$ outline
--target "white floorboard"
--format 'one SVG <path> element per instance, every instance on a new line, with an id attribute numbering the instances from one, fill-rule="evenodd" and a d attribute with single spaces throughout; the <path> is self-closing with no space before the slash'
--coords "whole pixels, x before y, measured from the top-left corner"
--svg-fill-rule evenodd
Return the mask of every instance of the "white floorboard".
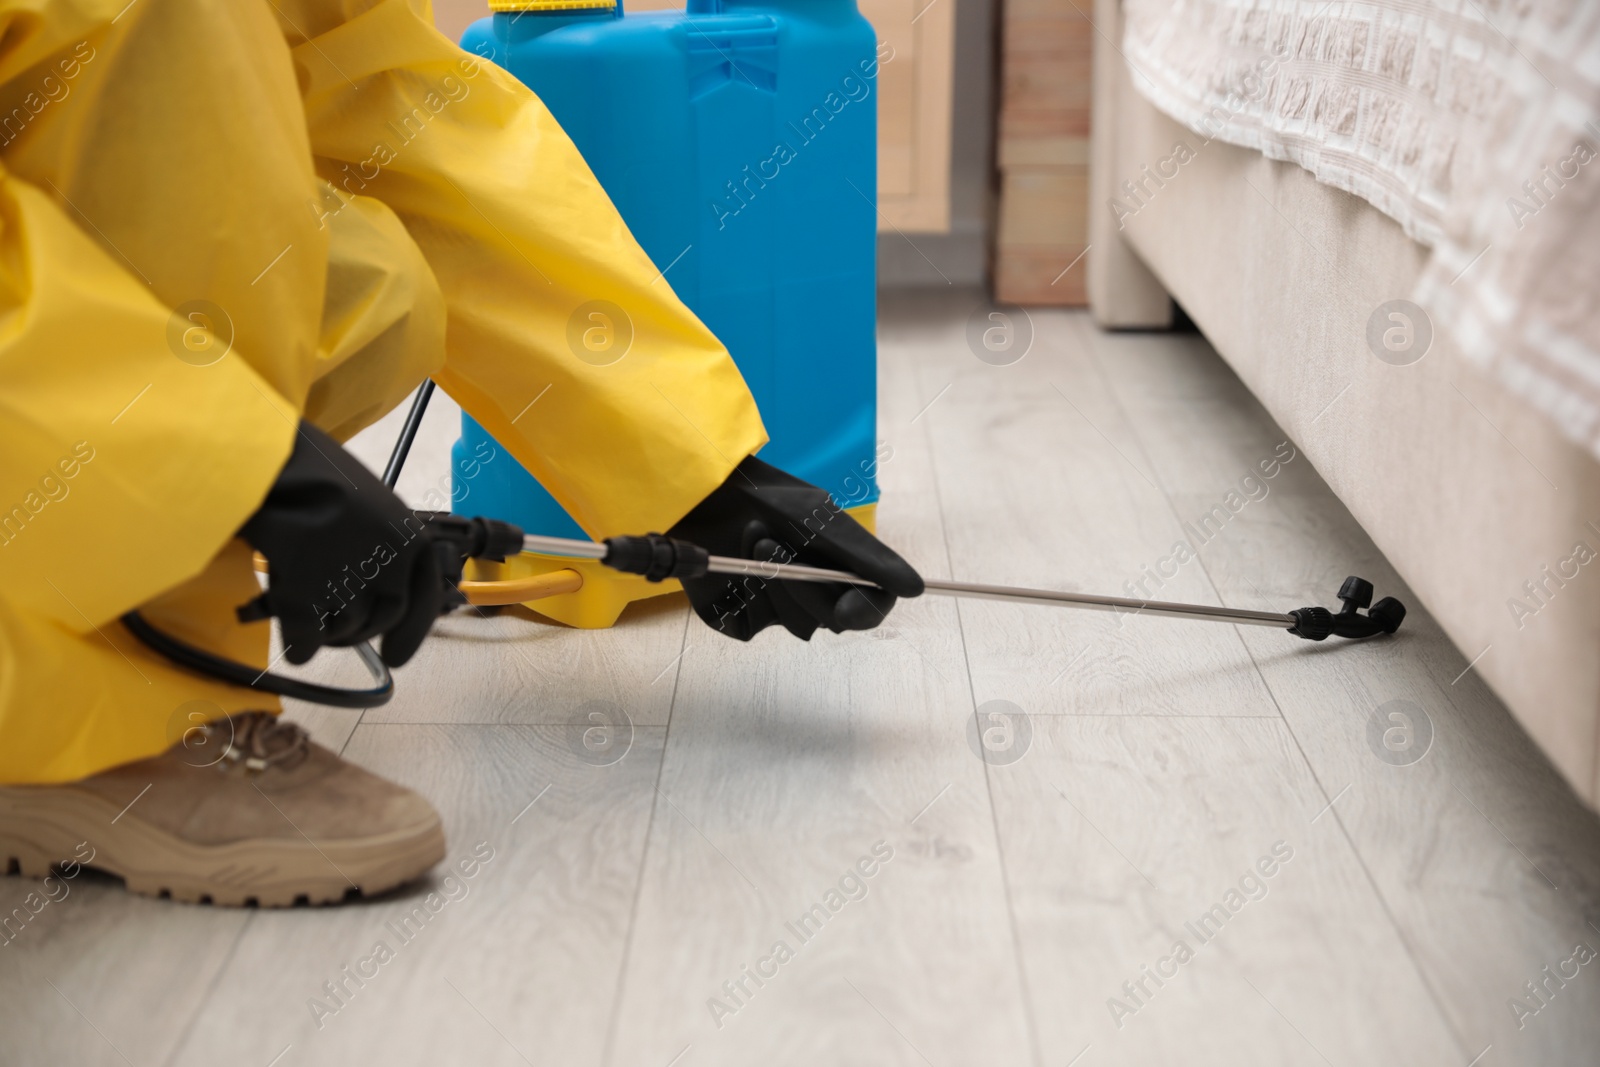
<path id="1" fill-rule="evenodd" d="M 1522 986 L 1572 955 L 1577 943 L 1600 950 L 1600 823 L 1571 793 L 1405 586 L 1343 507 L 1326 492 L 1311 492 L 1294 483 L 1243 512 L 1202 554 L 1202 561 L 1223 602 L 1245 608 L 1327 601 L 1346 574 L 1361 574 L 1412 607 L 1399 640 L 1310 649 L 1287 647 L 1270 631 L 1243 629 L 1240 633 L 1324 791 L 1341 797 L 1333 809 L 1468 1059 L 1485 1052 L 1484 1064 L 1591 1063 L 1600 1044 L 1600 980 L 1585 967 L 1532 1016 L 1512 1013 L 1512 997 L 1539 1008 Z M 1181 515 L 1205 507 L 1202 469 L 1239 470 L 1277 435 L 1252 398 L 1201 343 L 1188 354 L 1140 337 L 1103 336 L 1079 324 L 1086 343 L 1142 431 Z M 1367 737 L 1373 710 L 1395 699 L 1421 707 L 1433 729 L 1432 749 L 1416 764 L 1395 767 L 1375 758 Z M 1182 449 L 1160 427 L 1191 427 L 1197 410 L 1207 410 L 1218 433 L 1185 432 Z"/>
<path id="2" fill-rule="evenodd" d="M 389 898 L 340 909 L 255 912 L 174 1064 L 268 1063 L 287 1046 L 283 1064 L 440 1063 L 597 1063 L 603 1047 L 665 732 L 661 727 L 636 728 L 631 748 L 616 764 L 596 767 L 576 757 L 582 726 L 424 726 L 383 724 L 359 727 L 345 756 L 431 796 L 446 818 L 450 857 L 429 882 Z M 323 988 L 373 952 L 380 941 L 394 953 L 371 980 L 336 1001 Z M 432 891 L 448 900 L 427 923 L 395 928 Z M 460 862 L 491 856 L 468 878 Z"/>
<path id="3" fill-rule="evenodd" d="M 296 705 L 289 712 L 345 756 L 426 792 L 446 817 L 453 865 L 482 842 L 495 856 L 468 881 L 433 880 L 390 898 L 332 909 L 229 911 L 130 898 L 111 880 L 85 876 L 0 951 L 0 1065 L 450 1063 L 678 1067 L 749 1063 L 965 1067 L 1211 1064 L 1579 1067 L 1600 1050 L 1600 964 L 1590 964 L 1520 1026 L 1508 1003 L 1581 944 L 1600 949 L 1600 822 L 1576 800 L 1301 455 L 1263 482 L 1244 482 L 1286 439 L 1199 336 L 1099 334 L 1079 312 L 1034 312 L 1034 348 L 1012 367 L 979 362 L 965 340 L 975 292 L 888 297 L 880 331 L 881 534 L 927 575 L 1115 593 L 1157 567 L 1191 522 L 1238 492 L 1253 497 L 1150 593 L 1162 598 L 1276 610 L 1331 601 L 1346 574 L 1360 574 L 1412 608 L 1398 639 L 1313 646 L 1272 630 L 933 598 L 903 604 L 879 631 L 798 642 L 771 630 L 745 646 L 713 635 L 675 597 L 632 609 L 615 630 L 583 633 L 515 614 L 451 617 L 399 678 L 396 701 L 366 714 Z M 1423 710 L 1434 734 L 1426 757 L 1406 767 L 1382 761 L 1368 740 L 1373 710 L 1397 699 Z M 400 486 L 419 505 L 446 477 L 459 411 L 437 396 Z M 632 745 L 610 766 L 578 755 L 595 707 L 627 717 Z M 386 938 L 396 957 L 337 1003 L 322 988 Z M 467 890 L 403 946 L 389 926 L 434 891 Z M 352 443 L 365 461 L 381 468 L 404 412 L 395 413 Z M 314 663 L 317 677 L 361 684 L 361 668 L 344 655 Z M 0 911 L 17 907 L 37 883 L 0 877 Z M 1194 954 L 1159 983 L 1147 975 L 1182 939 Z M 1200 937 L 1184 925 L 1235 900 L 1221 929 Z M 1294 855 L 1228 898 L 1273 846 Z M 827 920 L 799 933 L 790 926 L 816 904 Z M 781 940 L 793 957 L 763 964 Z"/>

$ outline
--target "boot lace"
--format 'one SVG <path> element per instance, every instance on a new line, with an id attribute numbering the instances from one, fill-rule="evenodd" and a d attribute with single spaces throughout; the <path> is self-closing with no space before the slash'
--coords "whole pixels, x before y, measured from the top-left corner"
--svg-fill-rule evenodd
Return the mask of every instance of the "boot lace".
<path id="1" fill-rule="evenodd" d="M 205 727 L 208 741 L 213 740 L 223 748 L 219 765 L 230 767 L 243 766 L 246 771 L 259 774 L 274 766 L 287 770 L 304 761 L 310 755 L 310 737 L 306 730 L 297 724 L 267 712 L 251 711 L 211 722 Z"/>

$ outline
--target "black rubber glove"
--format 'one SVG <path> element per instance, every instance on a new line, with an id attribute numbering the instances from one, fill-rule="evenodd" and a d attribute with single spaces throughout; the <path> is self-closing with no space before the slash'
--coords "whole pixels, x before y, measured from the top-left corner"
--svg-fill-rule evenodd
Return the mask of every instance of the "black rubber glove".
<path id="1" fill-rule="evenodd" d="M 799 639 L 808 640 L 819 626 L 837 632 L 871 629 L 881 623 L 899 596 L 917 596 L 923 592 L 923 581 L 914 569 L 835 504 L 826 492 L 750 456 L 741 462 L 725 482 L 669 531 L 669 535 L 698 544 L 713 554 L 784 563 L 794 562 L 849 571 L 879 584 L 882 590 L 841 584 L 782 581 L 743 576 L 711 575 L 682 583 L 697 614 L 712 628 L 744 641 L 771 624 L 780 623 Z"/>
<path id="2" fill-rule="evenodd" d="M 461 600 L 454 590 L 462 571 L 462 556 L 454 546 L 434 540 L 426 530 L 426 514 L 414 513 L 372 473 L 331 438 L 307 422 L 301 422 L 292 455 L 259 510 L 241 527 L 240 536 L 266 557 L 270 565 L 269 589 L 260 602 L 241 610 L 241 618 L 279 617 L 287 660 L 297 664 L 306 662 L 324 645 L 347 646 L 382 634 L 381 656 L 390 667 L 400 666 L 413 655 L 442 611 Z"/>

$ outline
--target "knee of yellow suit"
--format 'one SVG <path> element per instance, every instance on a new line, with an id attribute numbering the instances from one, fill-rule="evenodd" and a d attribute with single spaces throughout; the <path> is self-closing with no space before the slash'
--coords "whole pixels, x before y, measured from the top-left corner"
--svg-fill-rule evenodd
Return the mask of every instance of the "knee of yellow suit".
<path id="1" fill-rule="evenodd" d="M 319 222 L 330 230 L 326 293 L 315 380 L 306 403 L 305 418 L 342 441 L 379 419 L 443 364 L 446 311 L 443 295 L 430 267 L 401 222 L 387 206 L 371 198 L 349 194 L 324 182 Z"/>
<path id="2" fill-rule="evenodd" d="M 0 602 L 0 784 L 68 781 L 166 750 L 200 721 L 247 709 L 278 710 L 277 697 L 211 681 L 177 667 L 137 642 L 119 623 L 79 635 Z M 326 206 L 318 222 L 329 231 L 327 283 L 315 373 L 304 416 L 339 438 L 346 438 L 383 415 L 444 361 L 445 306 L 436 278 L 399 220 L 386 206 L 364 197 L 341 197 L 328 187 Z M 232 611 L 259 593 L 246 544 L 236 540 L 225 546 L 201 573 L 140 606 L 148 621 L 183 641 L 238 661 L 266 667 L 271 629 L 267 623 L 239 624 Z"/>
<path id="3" fill-rule="evenodd" d="M 185 732 L 206 721 L 248 709 L 279 710 L 278 697 L 205 679 L 176 666 L 140 643 L 117 622 L 81 634 L 37 615 L 19 612 L 0 598 L 0 784 L 54 783 L 79 779 L 118 764 L 153 756 L 184 739 Z M 239 624 L 233 610 L 259 593 L 246 544 L 231 541 L 200 574 L 140 607 L 145 619 L 186 642 L 245 663 L 266 667 L 271 629 L 265 623 Z"/>

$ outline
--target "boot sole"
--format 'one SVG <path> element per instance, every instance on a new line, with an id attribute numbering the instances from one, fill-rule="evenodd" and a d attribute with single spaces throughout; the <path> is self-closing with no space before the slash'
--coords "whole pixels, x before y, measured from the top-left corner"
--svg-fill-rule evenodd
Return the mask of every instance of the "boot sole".
<path id="1" fill-rule="evenodd" d="M 375 896 L 415 879 L 446 856 L 444 828 L 435 820 L 409 828 L 355 839 L 299 840 L 254 839 L 219 845 L 200 845 L 173 837 L 94 794 L 53 787 L 46 798 L 39 789 L 0 787 L 0 870 L 41 879 L 73 859 L 81 842 L 96 850 L 88 866 L 123 878 L 129 892 L 187 902 L 235 906 L 289 907 L 298 904 L 334 904 L 354 896 Z"/>

